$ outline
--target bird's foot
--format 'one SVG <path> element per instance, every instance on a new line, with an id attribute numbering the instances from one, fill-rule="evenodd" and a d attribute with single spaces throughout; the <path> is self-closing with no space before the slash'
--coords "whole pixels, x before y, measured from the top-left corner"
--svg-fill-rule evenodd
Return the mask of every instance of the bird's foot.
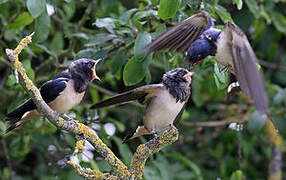
<path id="1" fill-rule="evenodd" d="M 226 65 L 221 68 L 219 68 L 219 71 L 220 73 L 227 70 L 231 68 L 231 66 L 232 65 L 228 64 Z"/>
<path id="2" fill-rule="evenodd" d="M 151 133 L 155 136 L 153 137 L 158 138 L 159 137 L 158 133 L 154 130 L 151 131 Z"/>
<path id="3" fill-rule="evenodd" d="M 75 120 L 67 115 L 68 114 L 63 113 L 62 115 L 66 120 L 70 121 Z"/>

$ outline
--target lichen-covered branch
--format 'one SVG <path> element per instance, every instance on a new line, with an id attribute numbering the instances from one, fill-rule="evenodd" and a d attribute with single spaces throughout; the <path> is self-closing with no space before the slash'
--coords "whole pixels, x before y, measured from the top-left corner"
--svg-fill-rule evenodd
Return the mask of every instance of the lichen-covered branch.
<path id="1" fill-rule="evenodd" d="M 62 118 L 48 106 L 42 98 L 40 93 L 38 89 L 28 77 L 24 68 L 21 62 L 19 61 L 18 56 L 23 49 L 27 46 L 27 44 L 31 42 L 32 36 L 33 34 L 22 39 L 21 41 L 15 50 L 6 49 L 6 53 L 10 60 L 14 64 L 14 68 L 18 71 L 19 75 L 20 84 L 24 87 L 31 97 L 33 101 L 36 105 L 39 112 L 43 113 L 48 119 L 48 120 L 61 129 L 66 130 L 70 132 L 75 134 L 82 135 L 90 142 L 94 145 L 98 153 L 102 155 L 107 162 L 113 167 L 115 172 L 118 174 L 121 179 L 127 179 L 130 175 L 130 174 L 127 168 L 114 154 L 101 140 L 96 134 L 95 132 L 83 124 L 78 122 L 74 120 L 70 121 L 66 121 Z M 97 171 L 93 171 L 96 173 Z"/>
<path id="2" fill-rule="evenodd" d="M 144 173 L 144 167 L 147 159 L 155 153 L 156 153 L 166 146 L 175 142 L 178 138 L 179 134 L 177 128 L 173 126 L 169 126 L 171 127 L 169 128 L 163 132 L 162 136 L 158 137 L 157 137 L 146 143 L 139 146 L 138 147 L 132 159 L 130 169 L 132 177 L 136 177 L 141 180 Z"/>
<path id="3" fill-rule="evenodd" d="M 268 180 L 280 180 L 282 179 L 281 162 L 282 159 L 281 150 L 282 141 L 280 136 L 272 121 L 269 119 L 266 120 L 265 128 L 264 128 L 270 144 L 272 147 L 272 153 L 269 166 L 268 174 Z"/>
<path id="4" fill-rule="evenodd" d="M 75 168 L 78 174 L 86 178 L 91 179 L 113 180 L 118 179 L 142 179 L 144 171 L 144 166 L 146 161 L 150 156 L 159 151 L 167 145 L 174 143 L 178 138 L 178 130 L 173 126 L 169 128 L 163 132 L 162 136 L 153 139 L 147 143 L 139 146 L 136 152 L 133 157 L 130 172 L 127 167 L 121 160 L 117 158 L 114 154 L 103 142 L 97 135 L 93 130 L 81 123 L 75 120 L 66 121 L 48 106 L 42 98 L 39 90 L 28 77 L 22 64 L 19 60 L 18 56 L 23 49 L 31 42 L 32 36 L 33 34 L 22 39 L 21 41 L 15 50 L 10 49 L 6 49 L 6 53 L 10 60 L 14 66 L 13 68 L 18 72 L 19 79 L 19 83 L 24 87 L 29 94 L 33 101 L 37 105 L 37 110 L 43 114 L 47 117 L 49 121 L 59 128 L 70 132 L 74 134 L 82 136 L 94 146 L 96 150 L 112 167 L 117 176 L 113 175 L 109 173 L 103 173 L 98 170 L 93 170 L 81 167 L 81 166 L 70 161 L 68 163 Z M 75 154 L 83 150 L 84 147 L 82 145 L 83 141 L 81 140 L 77 142 L 75 150 Z"/>

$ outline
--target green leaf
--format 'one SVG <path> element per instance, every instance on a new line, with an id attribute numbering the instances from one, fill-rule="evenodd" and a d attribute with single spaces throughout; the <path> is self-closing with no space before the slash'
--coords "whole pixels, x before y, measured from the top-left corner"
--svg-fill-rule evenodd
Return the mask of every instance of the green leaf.
<path id="1" fill-rule="evenodd" d="M 117 146 L 119 150 L 120 155 L 123 159 L 123 162 L 126 164 L 130 164 L 132 157 L 132 153 L 129 148 L 127 144 L 122 144 L 122 140 L 115 136 L 112 136 L 112 140 L 114 141 Z"/>
<path id="2" fill-rule="evenodd" d="M 63 50 L 64 44 L 63 34 L 61 32 L 57 32 L 54 36 L 50 45 L 50 47 L 51 51 L 55 53 L 56 54 Z"/>
<path id="3" fill-rule="evenodd" d="M 134 85 L 142 81 L 145 76 L 146 72 L 146 70 L 148 67 L 152 58 L 152 55 L 150 55 L 146 57 L 141 61 L 137 60 L 135 56 L 132 57 L 125 66 L 123 73 L 123 78 L 125 85 L 129 86 Z"/>
<path id="4" fill-rule="evenodd" d="M 92 59 L 96 60 L 97 59 L 101 59 L 99 58 L 103 59 L 105 58 L 107 54 L 109 49 L 108 48 L 104 48 L 99 50 L 98 51 L 92 48 L 88 48 L 83 50 L 82 50 L 77 53 L 75 59 L 86 58 Z"/>
<path id="5" fill-rule="evenodd" d="M 99 101 L 99 96 L 98 91 L 94 88 L 89 86 L 89 93 L 91 96 L 92 102 L 95 103 Z"/>
<path id="6" fill-rule="evenodd" d="M 27 3 L 26 4 L 29 11 L 32 16 L 32 17 L 36 18 L 40 16 L 44 11 L 46 8 L 46 1 L 44 0 L 27 0 Z"/>
<path id="7" fill-rule="evenodd" d="M 265 114 L 261 114 L 260 112 L 256 111 L 254 111 L 251 115 L 248 121 L 248 130 L 251 132 L 255 133 L 262 129 L 263 128 L 267 118 L 267 115 Z"/>
<path id="8" fill-rule="evenodd" d="M 13 22 L 7 26 L 7 30 L 15 29 L 19 29 L 28 25 L 32 23 L 34 19 L 32 18 L 34 17 L 30 16 L 28 12 L 24 12 L 20 14 L 14 21 L 15 22 Z"/>
<path id="9" fill-rule="evenodd" d="M 243 178 L 243 174 L 241 170 L 236 170 L 236 171 L 232 173 L 230 180 L 242 180 Z"/>
<path id="10" fill-rule="evenodd" d="M 232 18 L 231 17 L 230 13 L 228 13 L 226 9 L 223 7 L 219 5 L 215 5 L 213 6 L 215 11 L 220 17 L 225 24 L 228 20 L 229 21 L 233 22 Z"/>
<path id="11" fill-rule="evenodd" d="M 228 83 L 228 74 L 226 70 L 225 70 L 221 72 L 220 71 L 217 63 L 215 63 L 214 66 L 214 76 L 216 85 L 218 89 L 225 89 L 227 87 Z"/>
<path id="12" fill-rule="evenodd" d="M 196 179 L 201 180 L 202 178 L 201 172 L 199 167 L 193 162 L 186 158 L 182 155 L 179 153 L 175 153 L 177 152 L 170 154 L 169 156 L 177 159 L 187 166 L 191 171 L 192 169 L 192 173 L 193 171 L 196 177 Z"/>
<path id="13" fill-rule="evenodd" d="M 140 33 L 137 37 L 135 41 L 134 52 L 135 55 L 137 59 L 140 59 L 144 57 L 145 55 L 146 57 L 146 51 L 144 51 L 145 47 L 150 43 L 152 39 L 150 34 L 146 32 L 142 32 L 144 33 Z"/>
<path id="14" fill-rule="evenodd" d="M 164 19 L 168 19 L 173 17 L 176 13 L 181 2 L 181 0 L 160 0 L 160 6 L 159 4 L 158 14 L 160 18 Z"/>
<path id="15" fill-rule="evenodd" d="M 128 59 L 127 55 L 127 51 L 125 50 L 118 50 L 116 54 L 113 56 L 112 57 L 111 62 L 109 66 L 109 68 L 111 72 L 113 75 L 117 74 L 117 73 L 122 67 L 122 66 Z"/>
<path id="16" fill-rule="evenodd" d="M 255 17 L 256 18 L 260 17 L 259 16 L 259 8 L 257 4 L 256 0 L 245 0 L 245 2 L 249 9 Z"/>
<path id="17" fill-rule="evenodd" d="M 238 10 L 241 10 L 243 3 L 243 1 L 241 0 L 233 0 L 233 1 L 236 5 Z"/>
<path id="18" fill-rule="evenodd" d="M 271 13 L 271 18 L 276 29 L 281 32 L 286 33 L 286 17 L 282 14 L 279 12 L 275 11 Z"/>
<path id="19" fill-rule="evenodd" d="M 98 18 L 95 23 L 91 24 L 94 25 L 95 25 L 99 28 L 105 28 L 111 33 L 113 33 L 113 29 L 117 26 L 115 26 L 115 22 L 119 22 L 115 19 L 111 18 Z"/>
<path id="20" fill-rule="evenodd" d="M 50 28 L 50 18 L 45 10 L 36 20 L 35 25 L 35 35 L 33 37 L 33 41 L 36 42 L 41 42 L 45 41 L 48 37 Z"/>

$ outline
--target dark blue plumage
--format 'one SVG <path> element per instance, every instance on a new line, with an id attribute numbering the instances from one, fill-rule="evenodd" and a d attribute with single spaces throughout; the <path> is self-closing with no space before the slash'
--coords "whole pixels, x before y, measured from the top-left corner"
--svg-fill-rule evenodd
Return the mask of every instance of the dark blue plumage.
<path id="1" fill-rule="evenodd" d="M 190 66 L 199 62 L 204 59 L 208 56 L 210 55 L 215 56 L 217 48 L 217 46 L 215 43 L 221 31 L 215 28 L 211 27 L 202 34 L 197 40 L 190 44 L 190 46 L 187 52 L 187 59 L 190 63 Z"/>

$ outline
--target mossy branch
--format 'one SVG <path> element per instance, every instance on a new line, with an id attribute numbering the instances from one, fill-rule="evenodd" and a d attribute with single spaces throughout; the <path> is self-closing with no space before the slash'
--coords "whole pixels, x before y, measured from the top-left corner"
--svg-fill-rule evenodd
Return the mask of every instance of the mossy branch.
<path id="1" fill-rule="evenodd" d="M 272 121 L 268 118 L 266 121 L 266 123 L 264 129 L 267 136 L 270 144 L 272 147 L 272 152 L 269 166 L 268 171 L 268 180 L 281 180 L 282 178 L 281 164 L 282 156 L 281 154 L 282 140 L 279 134 Z"/>
<path id="2" fill-rule="evenodd" d="M 113 153 L 103 142 L 97 135 L 93 130 L 81 123 L 75 120 L 66 121 L 48 106 L 42 98 L 39 90 L 28 77 L 24 68 L 21 62 L 19 61 L 18 56 L 21 52 L 32 40 L 32 34 L 22 39 L 18 46 L 17 46 L 15 50 L 10 49 L 6 49 L 6 53 L 9 59 L 14 66 L 13 67 L 18 73 L 19 78 L 19 82 L 25 89 L 29 94 L 33 101 L 36 105 L 38 111 L 46 116 L 49 121 L 59 128 L 63 130 L 69 131 L 71 133 L 82 136 L 86 140 L 90 142 L 94 146 L 96 151 L 111 165 L 113 169 L 117 176 L 112 175 L 109 173 L 103 173 L 98 170 L 93 170 L 84 168 L 79 165 L 74 163 L 70 161 L 68 163 L 74 167 L 79 175 L 89 179 L 106 179 L 110 180 L 119 179 L 142 179 L 144 172 L 144 166 L 146 161 L 150 156 L 159 151 L 167 145 L 174 143 L 178 138 L 178 131 L 175 127 L 171 127 L 164 131 L 162 136 L 153 139 L 147 143 L 139 146 L 133 157 L 130 170 L 128 170 L 127 166 L 119 159 Z M 78 141 L 75 150 L 75 154 L 83 150 L 82 141 Z"/>

